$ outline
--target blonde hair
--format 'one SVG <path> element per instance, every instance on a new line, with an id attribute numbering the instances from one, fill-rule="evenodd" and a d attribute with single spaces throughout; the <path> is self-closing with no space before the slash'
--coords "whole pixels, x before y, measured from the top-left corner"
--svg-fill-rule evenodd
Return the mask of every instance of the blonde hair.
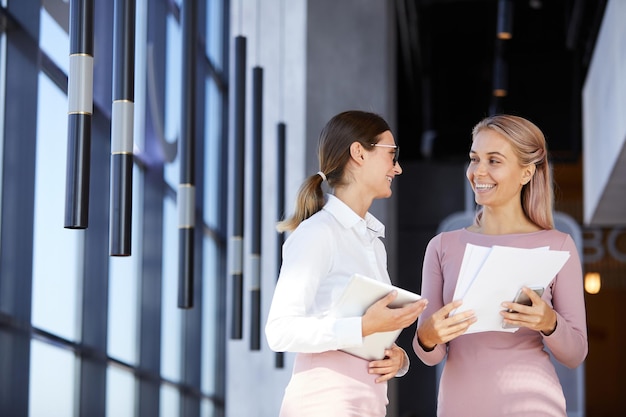
<path id="1" fill-rule="evenodd" d="M 474 126 L 472 133 L 472 140 L 481 130 L 490 129 L 502 135 L 511 145 L 516 156 L 522 166 L 535 165 L 536 169 L 534 174 L 529 182 L 523 186 L 521 193 L 521 204 L 524 212 L 529 219 L 538 226 L 544 229 L 554 229 L 553 213 L 554 195 L 551 167 L 548 161 L 548 153 L 546 141 L 543 132 L 534 124 L 523 117 L 502 114 L 487 117 Z M 479 226 L 483 210 L 479 210 L 474 222 Z"/>
<path id="2" fill-rule="evenodd" d="M 331 189 L 347 183 L 345 176 L 345 168 L 350 158 L 350 145 L 355 142 L 361 143 L 366 151 L 372 151 L 372 144 L 379 142 L 381 133 L 391 130 L 388 124 L 381 116 L 373 113 L 355 110 L 340 113 L 331 118 L 323 129 L 319 137 L 318 154 L 320 171 L 324 176 Z M 296 200 L 294 214 L 289 218 L 279 222 L 276 227 L 279 232 L 292 231 L 303 221 L 322 209 L 325 203 L 324 194 L 322 187 L 324 179 L 321 175 L 316 173 L 305 179 L 300 188 Z"/>

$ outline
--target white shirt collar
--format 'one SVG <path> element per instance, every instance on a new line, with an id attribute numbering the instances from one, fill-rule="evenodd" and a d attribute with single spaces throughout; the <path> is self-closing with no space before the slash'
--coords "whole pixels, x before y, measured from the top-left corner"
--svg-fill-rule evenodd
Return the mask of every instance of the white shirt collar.
<path id="1" fill-rule="evenodd" d="M 368 230 L 376 237 L 384 238 L 385 234 L 385 226 L 374 216 L 371 213 L 367 212 L 364 219 L 354 212 L 351 208 L 338 198 L 331 194 L 326 194 L 327 201 L 323 209 L 331 214 L 341 224 L 346 228 L 352 228 L 356 227 L 360 229 L 364 232 Z"/>

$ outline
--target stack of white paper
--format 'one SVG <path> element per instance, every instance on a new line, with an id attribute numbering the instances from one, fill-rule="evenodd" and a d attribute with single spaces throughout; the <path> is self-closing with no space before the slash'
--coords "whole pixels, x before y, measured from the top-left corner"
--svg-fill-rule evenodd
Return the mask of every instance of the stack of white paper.
<path id="1" fill-rule="evenodd" d="M 500 313 L 503 309 L 501 303 L 505 301 L 512 301 L 518 290 L 523 286 L 530 287 L 534 286 L 547 287 L 570 256 L 569 251 L 560 251 L 550 250 L 546 247 L 529 249 L 500 246 L 485 247 L 467 244 L 453 300 L 462 299 L 463 303 L 453 314 L 459 313 L 467 310 L 474 310 L 477 320 L 468 330 L 465 334 L 487 331 L 496 331 L 515 332 L 516 328 L 503 328 Z"/>

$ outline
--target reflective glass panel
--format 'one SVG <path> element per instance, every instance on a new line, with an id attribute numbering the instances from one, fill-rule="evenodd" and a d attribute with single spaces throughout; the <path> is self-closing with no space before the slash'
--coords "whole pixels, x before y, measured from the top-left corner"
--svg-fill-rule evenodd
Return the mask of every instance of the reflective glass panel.
<path id="1" fill-rule="evenodd" d="M 41 7 L 40 20 L 40 47 L 65 74 L 69 74 L 69 51 L 70 47 L 68 31 L 58 23 L 64 19 L 69 19 L 69 6 L 63 4 L 63 2 L 55 1 L 57 2 L 49 2 L 50 11 L 45 7 Z M 54 16 L 49 13 L 49 11 L 54 12 Z"/>
<path id="2" fill-rule="evenodd" d="M 1 216 L 2 198 L 2 179 L 3 165 L 4 135 L 5 96 L 6 66 L 6 36 L 4 33 L 0 33 L 0 214 Z M 0 231 L 2 226 L 0 223 Z"/>
<path id="3" fill-rule="evenodd" d="M 208 1 L 207 6 L 206 53 L 209 58 L 218 71 L 222 71 L 224 67 L 224 63 L 222 62 L 223 36 L 222 37 L 225 16 L 224 15 L 224 6 L 223 2 L 217 1 Z"/>
<path id="4" fill-rule="evenodd" d="M 176 417 L 180 415 L 179 410 L 180 396 L 179 391 L 175 388 L 169 385 L 162 385 L 160 395 L 160 417 Z"/>
<path id="5" fill-rule="evenodd" d="M 110 365 L 107 369 L 107 388 L 106 411 L 107 417 L 132 417 L 136 414 L 134 412 L 135 404 L 135 386 L 136 382 L 133 374 L 121 368 Z"/>
<path id="6" fill-rule="evenodd" d="M 109 316 L 108 323 L 109 332 L 108 339 L 108 349 L 109 355 L 128 363 L 137 364 L 137 328 L 139 268 L 138 262 L 140 261 L 141 249 L 141 243 L 142 205 L 140 204 L 142 195 L 141 182 L 142 171 L 135 165 L 133 169 L 133 191 L 131 256 L 125 257 L 109 257 L 109 302 L 108 312 Z"/>
<path id="7" fill-rule="evenodd" d="M 75 367 L 76 359 L 72 351 L 67 350 L 36 340 L 32 340 L 31 347 L 29 398 L 29 417 L 56 416 L 74 416 Z"/>
<path id="8" fill-rule="evenodd" d="M 67 97 L 44 74 L 40 72 L 37 120 L 37 135 L 34 228 L 32 324 L 35 326 L 71 340 L 76 340 L 77 334 L 78 299 L 80 287 L 80 273 L 82 264 L 84 231 L 64 229 L 67 132 Z"/>
<path id="9" fill-rule="evenodd" d="M 217 357 L 219 351 L 216 347 L 218 343 L 217 339 L 218 331 L 217 327 L 219 314 L 219 305 L 217 301 L 218 286 L 219 280 L 215 278 L 218 273 L 220 252 L 218 246 L 213 239 L 204 238 L 204 253 L 203 257 L 204 263 L 203 298 L 203 304 L 204 308 L 202 326 L 202 361 L 201 384 L 202 391 L 209 395 L 215 393 L 216 389 L 216 377 L 217 373 L 215 367 L 218 362 Z"/>
<path id="10" fill-rule="evenodd" d="M 178 228 L 176 206 L 173 200 L 166 198 L 164 203 L 163 248 L 162 316 L 162 335 L 161 342 L 162 348 L 161 371 L 164 378 L 179 381 L 181 374 L 180 366 L 181 360 L 181 328 L 182 310 L 177 307 L 178 287 Z"/>
<path id="11" fill-rule="evenodd" d="M 182 35 L 180 26 L 172 16 L 168 15 L 167 19 L 166 74 L 165 128 L 165 140 L 172 141 L 180 138 L 181 132 L 180 122 L 181 118 L 181 91 Z M 179 169 L 180 159 L 178 154 L 176 158 L 172 163 L 165 164 L 165 177 L 167 182 L 177 190 L 179 179 Z"/>

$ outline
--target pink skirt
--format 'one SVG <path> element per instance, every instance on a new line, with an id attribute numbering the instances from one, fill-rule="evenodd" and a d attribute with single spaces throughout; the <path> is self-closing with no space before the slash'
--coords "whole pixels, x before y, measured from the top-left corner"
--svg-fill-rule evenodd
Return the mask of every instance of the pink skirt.
<path id="1" fill-rule="evenodd" d="M 340 351 L 330 351 L 326 352 L 310 354 L 300 353 L 296 355 L 293 373 L 285 392 L 279 417 L 382 417 L 386 416 L 387 394 L 387 382 L 379 383 L 374 382 L 379 375 L 368 373 L 368 361 Z"/>

